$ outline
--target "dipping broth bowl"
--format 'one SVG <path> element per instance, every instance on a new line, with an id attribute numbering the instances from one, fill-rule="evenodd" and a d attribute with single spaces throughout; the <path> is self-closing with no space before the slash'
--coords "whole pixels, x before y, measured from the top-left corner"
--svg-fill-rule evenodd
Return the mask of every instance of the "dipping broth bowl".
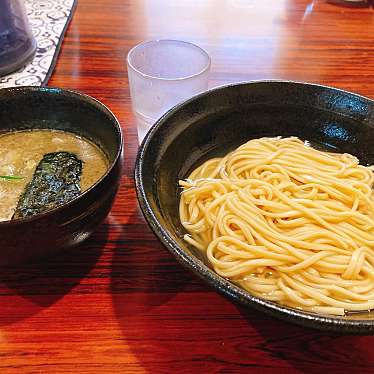
<path id="1" fill-rule="evenodd" d="M 54 209 L 26 218 L 0 222 L 0 266 L 35 260 L 43 256 L 76 246 L 89 237 L 108 214 L 118 189 L 121 174 L 123 141 L 120 126 L 114 115 L 100 102 L 84 94 L 58 88 L 23 87 L 0 89 L 0 134 L 11 131 L 39 129 L 50 129 L 67 131 L 84 137 L 99 146 L 108 158 L 109 166 L 102 178 L 76 198 Z"/>

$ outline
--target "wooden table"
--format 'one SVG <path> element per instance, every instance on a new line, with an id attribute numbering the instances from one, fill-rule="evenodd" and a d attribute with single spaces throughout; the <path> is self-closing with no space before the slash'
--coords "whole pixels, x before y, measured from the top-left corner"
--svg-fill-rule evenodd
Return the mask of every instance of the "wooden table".
<path id="1" fill-rule="evenodd" d="M 174 373 L 246 372 L 279 373 L 369 373 L 374 372 L 374 337 L 356 337 L 332 335 L 290 325 L 234 304 L 218 294 L 181 267 L 162 246 L 148 228 L 138 207 L 134 188 L 133 171 L 137 147 L 136 127 L 131 109 L 125 61 L 125 55 L 132 46 L 145 39 L 172 38 L 192 41 L 206 49 L 212 58 L 211 86 L 232 82 L 257 79 L 285 79 L 315 82 L 331 85 L 374 97 L 374 12 L 370 9 L 348 9 L 328 4 L 324 1 L 287 0 L 81 0 L 68 31 L 50 85 L 80 90 L 96 97 L 110 107 L 121 122 L 125 138 L 125 165 L 121 188 L 110 216 L 93 237 L 79 248 L 36 264 L 2 269 L 0 279 L 0 373 Z"/>

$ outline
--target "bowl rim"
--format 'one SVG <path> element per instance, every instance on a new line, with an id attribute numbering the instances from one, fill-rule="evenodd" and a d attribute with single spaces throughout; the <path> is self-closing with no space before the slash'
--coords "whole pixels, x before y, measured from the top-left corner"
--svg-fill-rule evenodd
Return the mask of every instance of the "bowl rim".
<path id="1" fill-rule="evenodd" d="M 4 95 L 22 92 L 29 93 L 35 93 L 33 92 L 41 93 L 45 92 L 53 97 L 56 94 L 61 94 L 72 97 L 76 100 L 81 100 L 96 108 L 113 119 L 113 124 L 116 131 L 116 136 L 119 141 L 119 146 L 113 160 L 102 177 L 86 190 L 66 203 L 41 213 L 28 217 L 4 221 L 0 221 L 0 230 L 8 226 L 20 225 L 41 219 L 66 208 L 76 203 L 79 199 L 83 198 L 96 188 L 103 180 L 107 178 L 117 163 L 121 156 L 124 145 L 124 138 L 120 124 L 118 120 L 111 110 L 107 106 L 97 99 L 87 94 L 74 90 L 48 86 L 49 87 L 39 86 L 20 86 L 18 87 L 13 87 L 5 88 L 0 90 L 0 99 Z"/>
<path id="2" fill-rule="evenodd" d="M 183 40 L 171 39 L 149 39 L 151 40 L 146 40 L 132 47 L 129 51 L 126 56 L 126 61 L 128 69 L 132 71 L 139 76 L 145 79 L 147 79 L 164 82 L 177 82 L 184 81 L 195 78 L 204 74 L 210 69 L 211 65 L 211 59 L 209 55 L 205 49 L 194 43 L 187 41 Z M 163 77 L 159 77 L 155 75 L 145 73 L 138 68 L 136 68 L 131 60 L 132 56 L 136 50 L 144 47 L 151 44 L 165 44 L 168 43 L 175 43 L 191 47 L 195 49 L 200 51 L 206 58 L 207 62 L 203 68 L 196 72 L 188 75 L 184 75 L 180 77 L 171 78 Z"/>
<path id="3" fill-rule="evenodd" d="M 139 148 L 135 165 L 135 184 L 138 201 L 144 216 L 151 229 L 169 252 L 173 254 L 179 262 L 214 288 L 220 292 L 243 305 L 250 306 L 271 316 L 306 327 L 333 332 L 358 335 L 374 335 L 374 319 L 347 319 L 303 311 L 292 308 L 257 297 L 223 278 L 210 269 L 200 260 L 180 247 L 171 234 L 161 225 L 153 211 L 145 193 L 143 181 L 143 162 L 152 140 L 157 134 L 158 129 L 162 127 L 165 122 L 183 107 L 194 101 L 218 91 L 224 90 L 231 87 L 259 84 L 286 84 L 303 87 L 308 86 L 329 90 L 337 93 L 348 94 L 366 101 L 374 105 L 374 100 L 369 98 L 346 90 L 319 84 L 288 80 L 254 80 L 228 84 L 213 88 L 190 98 L 176 105 L 157 120 L 145 137 Z"/>

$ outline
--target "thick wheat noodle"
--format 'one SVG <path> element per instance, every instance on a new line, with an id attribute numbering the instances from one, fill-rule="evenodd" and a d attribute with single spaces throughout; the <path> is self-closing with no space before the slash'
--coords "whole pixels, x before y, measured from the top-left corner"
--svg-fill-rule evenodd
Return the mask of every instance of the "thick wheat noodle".
<path id="1" fill-rule="evenodd" d="M 251 140 L 222 158 L 210 159 L 194 170 L 188 179 L 179 181 L 182 191 L 180 201 L 180 219 L 187 232 L 183 239 L 203 252 L 216 273 L 239 285 L 253 295 L 293 307 L 318 313 L 342 315 L 350 311 L 365 311 L 374 309 L 374 198 L 372 190 L 374 180 L 372 168 L 359 165 L 358 159 L 352 155 L 323 152 L 311 147 L 295 137 L 285 138 L 264 138 Z"/>

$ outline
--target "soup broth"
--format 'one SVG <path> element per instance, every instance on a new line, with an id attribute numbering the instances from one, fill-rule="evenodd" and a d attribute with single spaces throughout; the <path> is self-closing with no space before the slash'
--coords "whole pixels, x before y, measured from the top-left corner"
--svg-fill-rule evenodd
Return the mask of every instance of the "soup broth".
<path id="1" fill-rule="evenodd" d="M 83 165 L 80 183 L 82 193 L 99 180 L 103 176 L 107 170 L 109 163 L 104 153 L 94 144 L 88 140 L 74 134 L 62 131 L 48 130 L 31 130 L 26 131 L 12 132 L 0 135 L 0 176 L 12 177 L 9 179 L 0 178 L 0 221 L 10 220 L 14 213 L 19 198 L 32 178 L 35 170 L 38 164 L 45 154 L 62 151 L 71 153 L 81 160 Z"/>

